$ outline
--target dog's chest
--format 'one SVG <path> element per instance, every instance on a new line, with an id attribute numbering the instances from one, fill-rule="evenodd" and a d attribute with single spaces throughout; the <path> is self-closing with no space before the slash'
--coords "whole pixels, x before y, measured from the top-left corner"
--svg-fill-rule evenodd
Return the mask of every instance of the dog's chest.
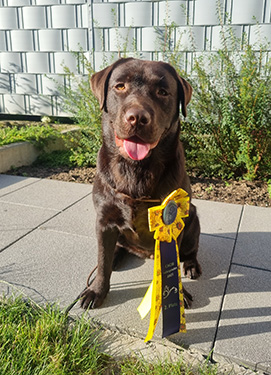
<path id="1" fill-rule="evenodd" d="M 143 202 L 137 204 L 133 212 L 133 227 L 135 231 L 138 236 L 138 244 L 140 247 L 145 249 L 149 251 L 153 251 L 154 250 L 154 246 L 153 233 L 149 232 L 148 215 L 148 208 L 152 205 L 148 203 Z"/>

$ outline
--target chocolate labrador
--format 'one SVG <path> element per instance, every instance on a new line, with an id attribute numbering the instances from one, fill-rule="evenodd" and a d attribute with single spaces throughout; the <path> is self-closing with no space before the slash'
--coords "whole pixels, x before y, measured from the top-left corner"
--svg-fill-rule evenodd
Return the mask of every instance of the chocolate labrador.
<path id="1" fill-rule="evenodd" d="M 183 116 L 186 117 L 186 107 L 191 98 L 192 89 L 188 82 L 179 76 L 171 65 L 163 62 L 144 61 L 131 58 L 119 60 L 91 77 L 91 87 L 100 104 L 103 114 L 102 122 L 103 138 L 102 146 L 98 154 L 97 169 L 93 190 L 93 199 L 97 214 L 96 229 L 98 244 L 98 262 L 96 278 L 81 295 L 81 307 L 86 308 L 100 307 L 109 291 L 111 274 L 126 251 L 142 257 L 153 257 L 154 249 L 154 239 L 148 228 L 148 208 L 160 204 L 167 195 L 177 188 L 182 188 L 191 196 L 190 182 L 186 172 L 183 147 L 179 139 L 180 131 L 179 111 L 180 105 Z M 185 228 L 179 237 L 180 255 L 185 274 L 193 280 L 201 275 L 201 268 L 197 260 L 197 256 L 200 228 L 195 206 L 190 204 L 189 218 L 185 218 Z M 190 306 L 193 297 L 185 290 L 184 293 L 186 306 Z"/>

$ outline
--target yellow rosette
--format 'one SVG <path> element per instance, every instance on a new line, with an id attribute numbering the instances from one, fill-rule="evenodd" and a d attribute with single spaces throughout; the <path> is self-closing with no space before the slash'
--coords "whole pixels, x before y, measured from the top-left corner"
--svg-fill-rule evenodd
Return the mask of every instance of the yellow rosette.
<path id="1" fill-rule="evenodd" d="M 157 324 L 161 309 L 163 305 L 163 336 L 178 332 L 186 332 L 184 309 L 184 305 L 183 292 L 181 278 L 179 250 L 177 243 L 177 239 L 185 226 L 183 218 L 189 216 L 189 198 L 188 193 L 181 189 L 177 189 L 170 194 L 167 198 L 165 198 L 161 205 L 149 208 L 148 212 L 149 226 L 149 230 L 154 232 L 155 245 L 154 258 L 154 265 L 153 280 L 146 294 L 138 308 L 138 312 L 143 320 L 151 309 L 150 317 L 150 321 L 148 333 L 144 342 L 150 341 L 152 337 Z M 176 318 L 172 328 L 167 325 L 172 325 L 172 318 Z"/>

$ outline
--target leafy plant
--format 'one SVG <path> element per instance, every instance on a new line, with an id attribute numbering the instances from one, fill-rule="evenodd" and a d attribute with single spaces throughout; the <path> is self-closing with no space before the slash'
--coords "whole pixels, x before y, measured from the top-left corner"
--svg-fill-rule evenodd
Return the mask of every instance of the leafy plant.
<path id="1" fill-rule="evenodd" d="M 134 57 L 140 58 L 136 45 L 136 39 L 130 37 L 132 27 L 130 24 L 130 27 L 122 32 L 121 28 L 119 28 L 118 21 L 118 15 L 116 10 L 112 9 L 111 11 L 114 25 L 115 37 L 115 42 L 116 48 L 118 52 L 118 58 L 122 57 L 124 58 L 128 57 L 129 52 L 129 48 L 132 48 Z M 101 68 L 103 68 L 107 65 L 113 62 L 114 58 L 114 56 L 112 53 L 111 60 L 112 61 L 106 61 L 106 59 L 103 59 L 103 64 Z M 102 35 L 101 38 L 103 39 Z M 104 47 L 104 42 L 103 45 Z"/>
<path id="2" fill-rule="evenodd" d="M 265 49 L 263 45 L 257 53 L 248 42 L 246 35 L 243 35 L 243 42 L 242 49 L 238 48 L 241 41 L 235 37 L 230 28 L 230 35 L 222 28 L 221 35 L 223 46 L 216 55 L 209 55 L 206 63 L 203 57 L 196 58 L 191 79 L 194 93 L 186 130 L 192 135 L 194 143 L 199 148 L 198 161 L 206 167 L 212 173 L 227 177 L 242 177 L 248 179 L 254 179 L 260 176 L 266 178 L 271 171 L 266 168 L 271 162 L 270 148 L 271 144 L 271 114 L 270 110 L 271 100 L 271 62 L 264 63 Z M 212 166 L 213 171 L 208 166 Z"/>
<path id="3" fill-rule="evenodd" d="M 69 150 L 57 150 L 50 153 L 44 153 L 40 154 L 34 163 L 34 165 L 40 165 L 48 167 L 62 167 L 64 166 L 71 167 L 77 164 L 76 163 L 71 161 L 73 153 Z"/>
<path id="4" fill-rule="evenodd" d="M 217 12 L 220 23 L 220 40 L 221 48 L 216 52 L 204 52 L 200 54 L 195 50 L 195 39 L 191 28 L 190 35 L 190 42 L 192 50 L 194 50 L 192 72 L 188 75 L 182 63 L 182 54 L 180 50 L 182 34 L 173 45 L 172 38 L 176 26 L 165 19 L 167 25 L 162 38 L 160 31 L 157 36 L 160 41 L 160 49 L 163 53 L 163 59 L 173 65 L 179 73 L 189 81 L 193 88 L 193 95 L 189 108 L 187 121 L 182 123 L 182 140 L 185 144 L 188 167 L 199 174 L 219 176 L 225 178 L 244 178 L 252 180 L 256 178 L 269 179 L 271 172 L 271 60 L 267 59 L 267 51 L 271 49 L 269 44 L 261 42 L 258 49 L 254 46 L 250 45 L 246 33 L 239 39 L 235 34 L 230 22 L 223 24 L 221 10 L 218 4 Z"/>
<path id="5" fill-rule="evenodd" d="M 10 126 L 0 127 L 0 146 L 7 145 L 12 143 L 21 142 L 27 141 L 34 144 L 39 148 L 43 148 L 47 144 L 49 140 L 55 139 L 61 136 L 59 132 L 54 128 L 49 125 L 38 126 L 32 125 L 26 126 Z"/>
<path id="6" fill-rule="evenodd" d="M 78 76 L 67 67 L 64 66 L 64 71 L 68 84 L 65 86 L 59 86 L 60 93 L 63 98 L 63 108 L 72 115 L 74 119 L 78 124 L 80 128 L 78 132 L 72 134 L 71 138 L 67 140 L 67 145 L 70 146 L 72 153 L 69 160 L 79 166 L 88 165 L 96 165 L 96 156 L 101 144 L 101 113 L 97 99 L 94 96 L 90 88 L 89 80 L 94 71 L 91 64 L 82 52 L 78 54 L 78 64 L 84 67 L 87 73 L 83 76 Z"/>

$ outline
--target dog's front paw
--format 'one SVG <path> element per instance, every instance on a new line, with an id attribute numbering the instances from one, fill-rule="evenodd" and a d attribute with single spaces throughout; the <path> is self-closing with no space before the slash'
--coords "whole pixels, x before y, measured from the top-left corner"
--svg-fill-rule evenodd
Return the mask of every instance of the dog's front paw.
<path id="1" fill-rule="evenodd" d="M 191 279 L 195 279 L 199 278 L 202 273 L 201 267 L 197 260 L 192 260 L 194 261 L 186 261 L 183 263 L 184 275 L 189 278 Z"/>
<path id="2" fill-rule="evenodd" d="M 89 309 L 96 308 L 101 306 L 109 290 L 109 286 L 107 287 L 98 283 L 94 281 L 94 282 L 81 293 L 80 298 L 81 303 L 81 307 L 85 309 Z"/>

